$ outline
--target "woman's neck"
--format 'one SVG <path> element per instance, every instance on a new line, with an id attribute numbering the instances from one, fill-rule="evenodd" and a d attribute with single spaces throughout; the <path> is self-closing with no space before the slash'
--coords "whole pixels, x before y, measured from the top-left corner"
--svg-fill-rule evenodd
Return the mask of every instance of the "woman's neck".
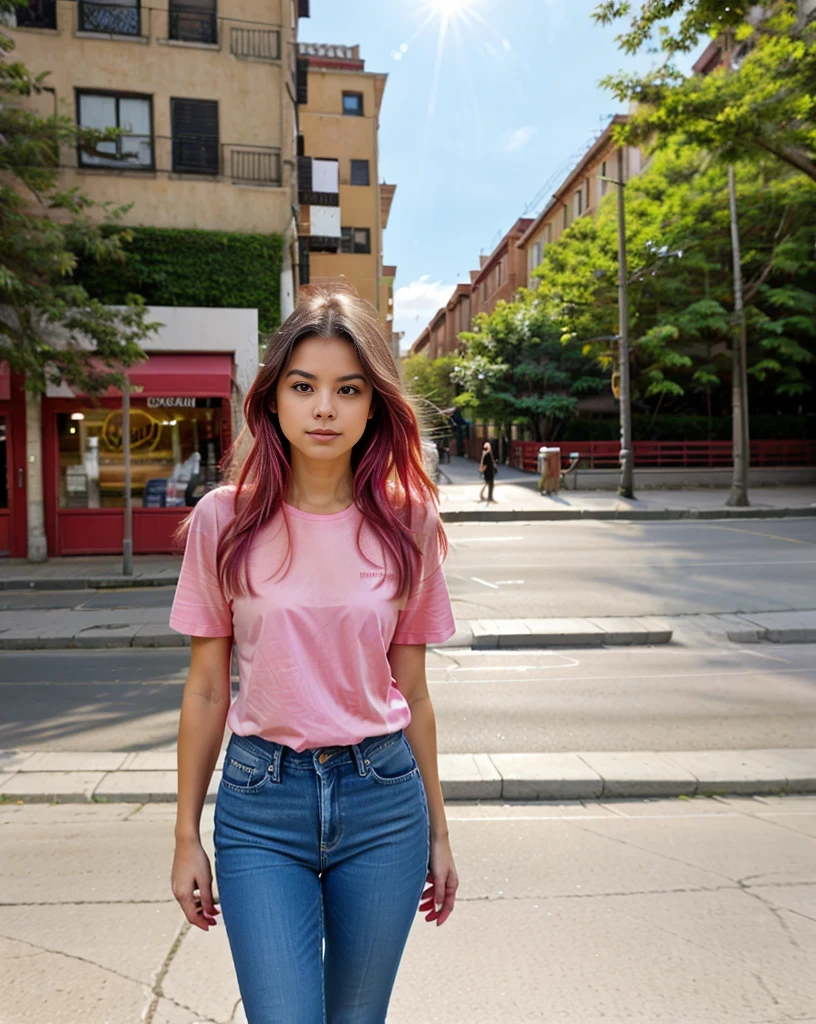
<path id="1" fill-rule="evenodd" d="M 350 459 L 334 460 L 327 462 L 305 459 L 296 451 L 292 451 L 292 470 L 286 501 L 303 511 L 319 514 L 330 514 L 347 508 L 353 501 L 353 476 Z"/>

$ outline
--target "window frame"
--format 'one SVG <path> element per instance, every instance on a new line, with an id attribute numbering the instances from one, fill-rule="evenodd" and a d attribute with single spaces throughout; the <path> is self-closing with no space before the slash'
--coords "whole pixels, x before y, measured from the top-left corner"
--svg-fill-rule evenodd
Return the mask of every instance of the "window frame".
<path id="1" fill-rule="evenodd" d="M 198 98 L 171 96 L 170 101 L 171 168 L 171 173 L 178 174 L 201 176 L 212 178 L 221 175 L 221 156 L 220 149 L 221 145 L 220 130 L 220 108 L 219 101 Z M 216 161 L 215 169 L 195 169 L 191 167 L 185 167 L 177 166 L 176 153 L 176 143 L 181 140 L 177 139 L 174 129 L 174 103 L 207 104 L 214 104 L 216 117 L 215 150 Z"/>
<path id="2" fill-rule="evenodd" d="M 369 187 L 371 183 L 370 170 L 370 161 L 367 159 L 356 159 L 352 158 L 350 162 L 350 173 L 349 182 L 351 186 L 358 187 Z M 355 164 L 359 170 L 362 165 L 365 169 L 365 182 L 354 181 L 355 171 Z"/>
<path id="3" fill-rule="evenodd" d="M 149 120 L 150 164 L 121 163 L 116 166 L 105 164 L 85 163 L 82 158 L 86 155 L 77 145 L 77 168 L 84 170 L 106 171 L 117 173 L 124 170 L 135 171 L 156 172 L 155 155 L 155 126 L 152 95 L 125 91 L 75 88 L 75 124 L 81 128 L 89 128 L 89 125 L 83 125 L 80 116 L 82 96 L 93 96 L 109 98 L 116 100 L 116 112 L 117 124 L 109 127 L 120 127 L 119 100 L 124 99 L 142 100 L 147 103 Z M 116 140 L 117 150 L 119 150 L 122 140 L 129 136 L 125 135 Z M 135 138 L 146 138 L 142 135 L 134 135 Z"/>
<path id="4" fill-rule="evenodd" d="M 342 98 L 341 102 L 342 106 L 342 116 L 364 116 L 364 100 L 362 92 L 354 91 L 344 91 L 342 94 Z M 354 97 L 359 98 L 359 111 L 346 110 L 346 99 Z"/>
<path id="5" fill-rule="evenodd" d="M 371 255 L 371 229 L 366 227 L 341 226 L 341 231 L 340 252 L 344 254 Z M 365 248 L 359 247 L 356 237 L 356 232 L 366 232 L 366 237 Z"/>

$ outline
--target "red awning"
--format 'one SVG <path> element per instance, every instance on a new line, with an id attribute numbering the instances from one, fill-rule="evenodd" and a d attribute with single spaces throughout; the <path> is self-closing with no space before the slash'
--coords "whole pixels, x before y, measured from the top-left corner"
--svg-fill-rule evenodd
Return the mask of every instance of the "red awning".
<path id="1" fill-rule="evenodd" d="M 146 362 L 139 363 L 129 369 L 128 376 L 133 386 L 143 388 L 138 394 L 142 397 L 220 397 L 229 398 L 231 393 L 232 358 L 229 354 L 190 353 L 186 354 L 151 354 Z"/>
<path id="2" fill-rule="evenodd" d="M 0 362 L 0 401 L 6 401 L 10 400 L 11 391 L 10 384 L 10 370 L 7 362 Z"/>

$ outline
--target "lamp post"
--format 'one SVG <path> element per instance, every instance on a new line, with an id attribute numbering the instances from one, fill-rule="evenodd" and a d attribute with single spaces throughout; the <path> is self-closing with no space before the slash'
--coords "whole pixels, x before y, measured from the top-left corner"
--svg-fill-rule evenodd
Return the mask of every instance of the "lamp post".
<path id="1" fill-rule="evenodd" d="M 125 495 L 123 541 L 123 576 L 133 576 L 132 506 L 131 481 L 130 421 L 130 382 L 126 372 L 122 390 L 123 396 L 122 426 L 123 432 L 124 489 Z"/>
<path id="2" fill-rule="evenodd" d="M 619 495 L 630 499 L 634 497 L 633 488 L 633 459 L 629 343 L 628 285 L 625 226 L 624 169 L 623 146 L 618 148 L 618 263 L 619 353 L 620 397 L 619 402 L 621 447 L 620 454 L 621 476 L 619 490 Z"/>

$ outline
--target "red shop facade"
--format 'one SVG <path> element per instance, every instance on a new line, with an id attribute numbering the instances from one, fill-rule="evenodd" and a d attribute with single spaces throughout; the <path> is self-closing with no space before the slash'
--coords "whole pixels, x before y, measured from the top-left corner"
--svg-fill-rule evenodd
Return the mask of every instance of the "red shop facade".
<path id="1" fill-rule="evenodd" d="M 156 353 L 128 371 L 131 392 L 130 433 L 134 554 L 178 553 L 172 534 L 200 495 L 220 482 L 218 464 L 231 443 L 232 354 L 190 353 Z M 115 388 L 102 397 L 47 397 L 43 399 L 42 446 L 44 502 L 49 556 L 117 554 L 122 551 L 125 497 L 124 480 L 122 394 Z"/>

